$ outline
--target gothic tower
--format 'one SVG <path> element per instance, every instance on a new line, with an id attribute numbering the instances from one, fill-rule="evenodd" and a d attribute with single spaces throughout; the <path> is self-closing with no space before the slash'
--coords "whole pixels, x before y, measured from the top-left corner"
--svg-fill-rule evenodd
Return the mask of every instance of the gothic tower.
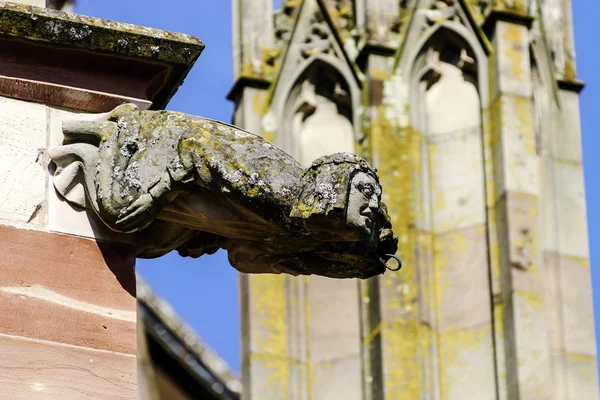
<path id="1" fill-rule="evenodd" d="M 272 13 L 272 0 L 233 0 L 235 84 L 228 98 L 235 102 L 234 123 L 270 139 L 305 164 L 322 155 L 339 151 L 358 153 L 379 169 L 395 231 L 399 234 L 403 270 L 361 282 L 282 276 L 241 276 L 243 382 L 245 399 L 320 399 L 376 400 L 417 399 L 598 399 L 598 387 L 580 131 L 578 94 L 583 86 L 576 76 L 570 0 L 284 0 L 280 10 Z"/>

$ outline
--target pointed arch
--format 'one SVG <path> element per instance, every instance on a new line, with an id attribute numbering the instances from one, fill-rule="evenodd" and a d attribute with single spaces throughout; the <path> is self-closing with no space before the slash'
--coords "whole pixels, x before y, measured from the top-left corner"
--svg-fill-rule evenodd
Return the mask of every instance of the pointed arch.
<path id="1" fill-rule="evenodd" d="M 477 69 L 477 85 L 480 95 L 482 109 L 487 109 L 489 105 L 490 94 L 489 89 L 489 83 L 488 50 L 482 46 L 481 42 L 473 32 L 465 26 L 460 23 L 450 20 L 446 20 L 427 30 L 424 34 L 419 37 L 411 51 L 406 54 L 401 60 L 398 70 L 402 76 L 411 76 L 413 67 L 417 64 L 417 60 L 422 53 L 436 38 L 447 37 L 456 43 L 462 43 L 463 47 L 471 52 Z"/>
<path id="2" fill-rule="evenodd" d="M 293 114 L 298 112 L 298 107 L 310 107 L 310 99 L 305 99 L 305 105 L 297 104 L 302 96 L 311 96 L 301 90 L 310 90 L 307 86 L 311 80 L 316 78 L 324 81 L 327 85 L 312 85 L 317 91 L 330 90 L 332 95 L 337 97 L 339 114 L 347 119 L 352 133 L 350 140 L 355 143 L 359 136 L 359 121 L 360 115 L 355 111 L 360 103 L 360 90 L 351 72 L 335 57 L 320 53 L 312 56 L 302 62 L 292 76 L 278 88 L 278 92 L 271 107 L 278 117 L 278 134 L 276 138 L 276 143 L 295 157 L 300 157 L 300 148 L 294 136 L 295 129 L 293 125 L 298 116 Z M 312 112 L 306 109 L 307 116 Z M 335 87 L 331 88 L 332 83 Z"/>

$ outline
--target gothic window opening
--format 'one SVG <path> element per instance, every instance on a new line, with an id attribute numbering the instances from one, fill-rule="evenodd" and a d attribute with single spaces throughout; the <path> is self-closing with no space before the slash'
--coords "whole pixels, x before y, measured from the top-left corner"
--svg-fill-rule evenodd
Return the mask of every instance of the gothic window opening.
<path id="1" fill-rule="evenodd" d="M 431 250 L 424 250 L 424 268 L 419 271 L 421 290 L 425 297 L 421 299 L 422 318 L 439 332 L 440 338 L 433 341 L 430 351 L 432 363 L 440 365 L 443 373 L 431 379 L 439 382 L 440 396 L 446 398 L 477 398 L 479 394 L 468 381 L 474 379 L 494 391 L 494 357 L 491 331 L 480 332 L 481 327 L 492 323 L 487 233 L 487 221 L 481 99 L 478 67 L 483 60 L 478 60 L 472 48 L 459 35 L 448 29 L 440 28 L 425 45 L 413 65 L 412 76 L 411 103 L 414 123 L 421 136 L 421 169 L 420 180 L 423 208 L 417 224 L 431 236 Z M 474 339 L 472 354 L 452 355 L 452 342 L 445 339 L 447 332 L 459 332 Z M 480 364 L 491 367 L 481 368 L 468 357 L 479 359 Z"/>
<path id="2" fill-rule="evenodd" d="M 287 103 L 285 120 L 290 125 L 288 130 L 291 134 L 285 146 L 286 150 L 291 151 L 303 166 L 308 166 L 314 160 L 322 156 L 338 152 L 354 152 L 354 130 L 352 122 L 352 104 L 349 86 L 340 73 L 333 67 L 324 61 L 315 60 L 300 77 L 291 92 Z"/>

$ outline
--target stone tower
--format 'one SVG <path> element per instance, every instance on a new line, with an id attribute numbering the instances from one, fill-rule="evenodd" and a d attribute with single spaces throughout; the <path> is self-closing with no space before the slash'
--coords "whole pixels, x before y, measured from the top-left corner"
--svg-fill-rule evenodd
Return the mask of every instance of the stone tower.
<path id="1" fill-rule="evenodd" d="M 387 399 L 598 399 L 598 387 L 580 131 L 578 94 L 583 86 L 576 74 L 570 0 L 284 0 L 280 10 L 272 13 L 272 0 L 233 0 L 233 43 L 235 84 L 228 98 L 235 102 L 234 124 L 264 135 L 305 164 L 320 155 L 347 150 L 367 158 L 380 172 L 405 269 L 363 282 L 280 276 L 241 276 L 244 399 Z"/>

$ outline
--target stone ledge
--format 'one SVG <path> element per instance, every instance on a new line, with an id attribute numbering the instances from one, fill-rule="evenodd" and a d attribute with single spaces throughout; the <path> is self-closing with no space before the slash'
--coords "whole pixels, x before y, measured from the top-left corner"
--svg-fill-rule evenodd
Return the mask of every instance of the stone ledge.
<path id="1" fill-rule="evenodd" d="M 510 22 L 515 24 L 524 26 L 530 29 L 532 25 L 535 18 L 527 14 L 520 13 L 520 12 L 502 9 L 497 10 L 492 10 L 490 14 L 487 17 L 482 27 L 484 32 L 486 33 L 488 37 L 491 37 L 490 33 L 492 32 L 497 22 L 500 21 Z"/>
<path id="2" fill-rule="evenodd" d="M 130 57 L 137 57 L 155 60 L 159 60 L 177 64 L 188 64 L 198 58 L 204 47 L 203 43 L 193 36 L 92 17 L 3 1 L 0 5 L 0 34 L 57 45 L 82 48 Z"/>
<path id="3" fill-rule="evenodd" d="M 271 82 L 265 79 L 240 75 L 235 82 L 230 92 L 226 96 L 227 100 L 233 101 L 235 102 L 242 94 L 244 89 L 248 87 L 262 90 L 266 90 L 271 86 Z"/>
<path id="4" fill-rule="evenodd" d="M 362 70 L 365 67 L 367 60 L 370 55 L 378 55 L 386 57 L 392 57 L 396 55 L 397 49 L 393 47 L 375 42 L 367 42 L 360 50 L 358 55 L 356 59 L 356 63 Z"/>
<path id="5" fill-rule="evenodd" d="M 557 79 L 558 88 L 561 90 L 571 91 L 576 93 L 580 93 L 585 87 L 585 83 L 583 81 L 577 80 L 571 80 L 559 79 L 558 81 Z"/>
<path id="6" fill-rule="evenodd" d="M 204 43 L 192 36 L 123 23 L 8 2 L 0 2 L 0 74 L 5 77 L 99 92 L 118 97 L 128 97 L 150 102 L 149 109 L 163 109 L 176 91 L 204 48 Z M 30 97 L 31 93 L 11 96 L 66 107 L 70 106 L 47 96 Z M 107 111 L 107 106 L 98 105 L 84 110 L 98 112 Z"/>

